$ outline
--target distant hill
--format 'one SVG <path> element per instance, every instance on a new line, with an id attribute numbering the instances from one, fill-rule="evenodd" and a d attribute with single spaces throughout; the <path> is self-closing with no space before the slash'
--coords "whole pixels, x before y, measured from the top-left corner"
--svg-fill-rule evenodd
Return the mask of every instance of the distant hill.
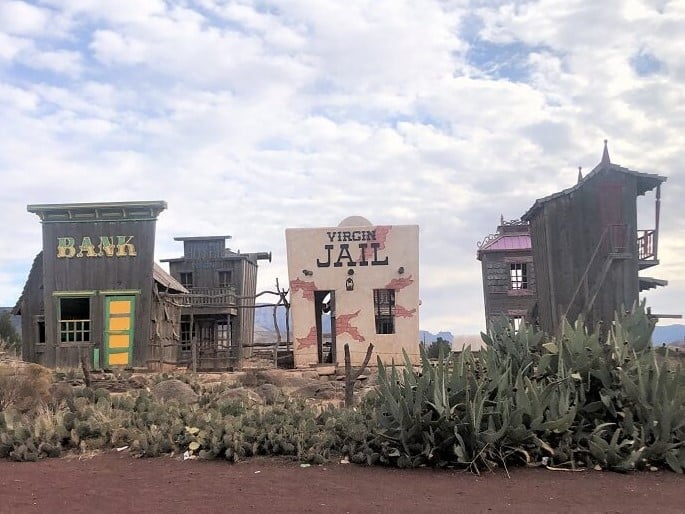
<path id="1" fill-rule="evenodd" d="M 275 333 L 273 319 L 273 307 L 269 306 L 255 308 L 255 328 L 273 332 Z M 279 306 L 277 310 L 277 321 L 279 329 L 284 336 L 285 334 L 285 329 L 286 325 L 285 320 L 285 315 L 286 311 L 284 306 Z M 265 304 L 257 304 L 261 306 Z M 291 325 L 291 331 L 292 329 L 292 323 Z"/>
<path id="2" fill-rule="evenodd" d="M 255 330 L 263 332 L 274 332 L 273 315 L 273 307 L 268 306 L 255 309 Z M 439 336 L 452 344 L 454 338 L 451 332 L 447 332 L 441 331 L 436 334 L 426 331 L 421 330 L 419 335 L 420 341 L 424 341 L 428 344 L 435 342 Z M 285 335 L 285 307 L 280 306 L 277 310 L 277 322 L 282 335 Z M 330 318 L 325 315 L 323 328 L 324 332 L 330 332 Z M 292 319 L 291 321 L 291 331 L 292 329 Z"/>
<path id="3" fill-rule="evenodd" d="M 673 324 L 675 325 L 661 326 L 657 325 L 654 330 L 652 340 L 654 345 L 669 344 L 679 342 L 683 342 L 685 339 L 685 325 L 681 324 Z"/>
<path id="4" fill-rule="evenodd" d="M 662 326 L 658 325 L 654 331 L 652 340 L 654 345 L 668 344 L 685 340 L 685 325 L 681 324 L 673 324 L 675 325 Z M 273 319 L 273 308 L 268 306 L 255 309 L 255 329 L 268 332 L 274 332 Z M 454 338 L 453 333 L 446 331 L 441 331 L 437 333 L 421 330 L 419 335 L 420 341 L 430 344 L 436 341 L 440 337 L 453 344 Z M 285 334 L 285 307 L 279 306 L 277 313 L 278 326 L 283 336 Z M 324 332 L 330 332 L 330 318 L 324 316 L 324 324 L 323 328 Z M 13 322 L 19 331 L 21 330 L 20 321 L 20 317 L 14 316 Z M 0 314 L 3 310 L 8 310 L 12 308 L 0 308 Z M 292 318 L 291 320 L 291 331 L 292 329 Z"/>
<path id="5" fill-rule="evenodd" d="M 454 338 L 453 334 L 450 332 L 441 331 L 435 334 L 424 330 L 420 330 L 419 337 L 420 335 L 420 341 L 425 343 L 430 344 L 436 341 L 439 337 L 447 341 L 451 344 L 453 342 Z"/>

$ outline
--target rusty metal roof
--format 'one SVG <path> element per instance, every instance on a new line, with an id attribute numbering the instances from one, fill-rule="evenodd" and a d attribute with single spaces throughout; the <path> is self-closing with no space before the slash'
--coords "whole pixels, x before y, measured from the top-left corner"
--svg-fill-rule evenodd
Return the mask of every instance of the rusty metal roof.
<path id="1" fill-rule="evenodd" d="M 480 251 L 494 251 L 517 250 L 529 250 L 532 248 L 530 235 L 519 234 L 513 235 L 505 234 L 484 245 L 480 249 Z"/>

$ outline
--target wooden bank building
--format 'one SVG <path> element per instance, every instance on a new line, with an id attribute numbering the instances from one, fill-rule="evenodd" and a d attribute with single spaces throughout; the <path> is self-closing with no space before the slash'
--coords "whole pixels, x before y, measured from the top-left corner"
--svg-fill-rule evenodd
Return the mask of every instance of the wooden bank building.
<path id="1" fill-rule="evenodd" d="M 39 217 L 42 224 L 42 250 L 35 259 L 26 284 L 14 312 L 22 316 L 22 352 L 24 360 L 35 362 L 51 367 L 78 367 L 84 354 L 95 369 L 121 367 L 153 368 L 164 360 L 164 348 L 172 348 L 180 329 L 180 306 L 165 299 L 164 293 L 187 293 L 186 289 L 154 263 L 155 230 L 157 217 L 167 207 L 164 201 L 107 203 L 30 205 L 26 209 Z"/>

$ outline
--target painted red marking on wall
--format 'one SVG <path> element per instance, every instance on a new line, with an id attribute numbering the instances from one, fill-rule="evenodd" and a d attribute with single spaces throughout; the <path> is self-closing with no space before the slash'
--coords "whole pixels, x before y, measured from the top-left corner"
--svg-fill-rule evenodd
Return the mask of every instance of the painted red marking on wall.
<path id="1" fill-rule="evenodd" d="M 338 336 L 343 335 L 341 334 L 345 333 L 349 334 L 355 341 L 361 342 L 365 342 L 365 338 L 360 334 L 357 327 L 351 325 L 351 320 L 359 315 L 360 311 L 361 310 L 357 310 L 354 314 L 348 314 L 338 315 L 336 318 L 336 332 Z"/>
<path id="2" fill-rule="evenodd" d="M 416 308 L 409 310 L 399 305 L 395 305 L 395 314 L 397 317 L 406 318 L 410 318 L 414 316 L 417 310 Z"/>
<path id="3" fill-rule="evenodd" d="M 316 289 L 316 284 L 312 281 L 310 282 L 297 279 L 290 281 L 291 295 L 298 291 L 302 291 L 303 299 L 310 301 L 314 301 L 314 292 Z"/>
<path id="4" fill-rule="evenodd" d="M 393 289 L 397 291 L 409 286 L 414 282 L 411 275 L 408 277 L 404 277 L 392 279 L 387 285 L 386 283 L 385 289 Z"/>
<path id="5" fill-rule="evenodd" d="M 363 242 L 363 244 L 378 243 L 378 250 L 385 250 L 387 237 L 393 226 L 376 226 L 374 231 L 375 233 L 375 239 Z M 361 250 L 358 259 L 357 257 L 357 262 L 368 260 L 373 257 L 373 250 L 369 247 L 367 247 L 364 253 L 365 258 L 362 258 L 362 253 Z"/>
<path id="6" fill-rule="evenodd" d="M 316 326 L 310 328 L 308 335 L 304 338 L 297 338 L 298 344 L 297 350 L 305 349 L 317 345 L 317 335 Z"/>

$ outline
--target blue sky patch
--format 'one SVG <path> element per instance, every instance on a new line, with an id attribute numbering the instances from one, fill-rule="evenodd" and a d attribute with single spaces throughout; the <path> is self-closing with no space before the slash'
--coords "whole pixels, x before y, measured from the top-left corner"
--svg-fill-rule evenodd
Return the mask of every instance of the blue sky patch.
<path id="1" fill-rule="evenodd" d="M 636 54 L 630 59 L 630 63 L 633 69 L 638 76 L 644 77 L 657 74 L 663 70 L 663 63 L 656 57 L 652 54 L 644 51 L 641 51 Z"/>
<path id="2" fill-rule="evenodd" d="M 470 47 L 466 55 L 468 63 L 476 67 L 488 76 L 495 79 L 505 79 L 515 82 L 524 82 L 530 77 L 528 58 L 531 53 L 550 50 L 539 46 L 529 46 L 519 42 L 507 43 L 495 43 L 477 37 L 470 41 Z"/>

